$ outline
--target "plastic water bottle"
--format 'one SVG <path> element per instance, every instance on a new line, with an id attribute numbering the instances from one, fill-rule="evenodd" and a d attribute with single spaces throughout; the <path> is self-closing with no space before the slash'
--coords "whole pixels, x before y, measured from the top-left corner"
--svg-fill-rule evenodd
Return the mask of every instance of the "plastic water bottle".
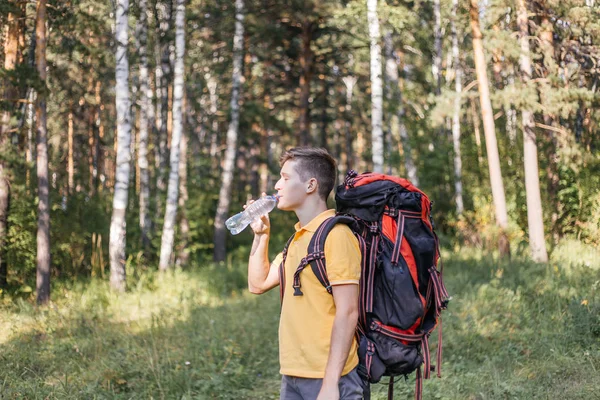
<path id="1" fill-rule="evenodd" d="M 244 230 L 249 224 L 272 211 L 277 203 L 278 197 L 274 195 L 271 195 L 262 197 L 251 204 L 247 206 L 245 210 L 229 218 L 225 223 L 231 234 L 236 235 Z"/>

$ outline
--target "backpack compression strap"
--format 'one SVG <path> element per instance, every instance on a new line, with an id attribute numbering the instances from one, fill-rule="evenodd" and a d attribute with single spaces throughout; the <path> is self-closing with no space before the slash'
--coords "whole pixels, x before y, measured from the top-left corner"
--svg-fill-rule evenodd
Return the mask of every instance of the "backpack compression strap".
<path id="1" fill-rule="evenodd" d="M 328 235 L 336 224 L 341 223 L 348 225 L 355 224 L 354 218 L 342 215 L 337 215 L 326 220 L 321 224 L 313 236 L 308 246 L 307 252 L 307 256 L 303 258 L 294 275 L 293 288 L 294 286 L 294 296 L 302 296 L 300 277 L 300 273 L 310 264 L 313 272 L 319 281 L 326 289 L 328 293 L 332 293 L 331 286 L 327 276 L 325 261 L 325 242 Z"/>

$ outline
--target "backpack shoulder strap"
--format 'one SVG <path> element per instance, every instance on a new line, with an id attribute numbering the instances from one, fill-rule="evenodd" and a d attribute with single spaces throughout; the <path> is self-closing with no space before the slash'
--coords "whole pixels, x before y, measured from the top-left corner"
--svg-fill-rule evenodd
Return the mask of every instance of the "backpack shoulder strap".
<path id="1" fill-rule="evenodd" d="M 282 255 L 283 255 L 282 260 L 278 268 L 279 275 L 280 297 L 280 301 L 283 302 L 283 300 L 285 289 L 285 263 L 287 255 L 288 249 L 294 238 L 296 234 L 293 234 L 288 240 L 283 250 Z"/>
<path id="2" fill-rule="evenodd" d="M 325 258 L 325 244 L 327 236 L 336 225 L 341 223 L 346 225 L 351 226 L 356 222 L 354 218 L 344 215 L 337 215 L 324 221 L 319 227 L 315 233 L 309 244 L 307 254 L 307 258 L 313 258 L 309 261 L 313 272 L 319 281 L 331 295 L 332 292 L 331 286 L 327 276 Z"/>

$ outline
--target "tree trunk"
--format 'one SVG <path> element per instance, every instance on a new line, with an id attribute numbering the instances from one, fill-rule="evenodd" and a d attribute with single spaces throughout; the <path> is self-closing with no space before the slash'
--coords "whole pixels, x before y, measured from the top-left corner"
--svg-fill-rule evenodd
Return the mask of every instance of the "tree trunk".
<path id="1" fill-rule="evenodd" d="M 539 262 L 548 262 L 548 257 L 545 242 L 544 233 L 543 216 L 539 182 L 539 175 L 536 136 L 535 135 L 533 113 L 525 107 L 522 110 L 522 117 L 524 140 L 524 161 L 527 208 L 530 248 L 534 261 Z M 519 29 L 519 39 L 521 51 L 519 60 L 522 81 L 526 86 L 531 79 L 532 73 L 532 69 L 530 56 L 528 11 L 524 0 L 517 0 L 517 22 Z"/>
<path id="2" fill-rule="evenodd" d="M 405 113 L 400 86 L 398 70 L 399 66 L 398 54 L 394 51 L 391 32 L 388 32 L 385 37 L 384 42 L 386 57 L 386 76 L 389 82 L 388 92 L 391 97 L 390 101 L 393 106 L 389 113 L 392 117 L 390 120 L 390 132 L 396 132 L 399 137 L 399 152 L 401 151 L 403 156 L 407 176 L 411 183 L 418 186 L 419 182 L 418 179 L 417 170 L 412 157 L 412 151 L 405 123 Z"/>
<path id="3" fill-rule="evenodd" d="M 218 108 L 217 79 L 213 76 L 207 73 L 205 76 L 209 93 L 210 109 L 210 114 L 212 121 L 209 150 L 210 160 L 211 158 L 211 166 L 213 170 L 217 170 L 221 164 L 220 161 L 221 157 L 218 151 L 219 139 L 219 128 L 217 112 Z"/>
<path id="4" fill-rule="evenodd" d="M 227 147 L 224 166 L 222 176 L 222 183 L 219 195 L 219 200 L 214 225 L 214 260 L 218 262 L 225 260 L 226 254 L 226 234 L 225 221 L 229 211 L 231 192 L 236 155 L 236 144 L 237 144 L 240 108 L 239 102 L 240 98 L 240 80 L 242 72 L 243 44 L 244 29 L 243 22 L 244 16 L 243 12 L 244 4 L 243 0 L 236 0 L 236 18 L 233 48 L 233 64 L 232 93 L 230 106 L 231 110 L 231 121 L 227 133 Z"/>
<path id="5" fill-rule="evenodd" d="M 7 32 L 4 44 L 4 69 L 7 71 L 11 71 L 15 69 L 18 60 L 20 27 L 19 16 L 11 12 L 7 15 Z M 2 117 L 0 123 L 0 135 L 8 135 L 10 130 L 11 114 L 11 109 L 14 108 L 12 103 L 17 95 L 18 92 L 10 80 L 6 77 L 3 96 L 10 104 L 10 108 L 2 112 Z"/>
<path id="6" fill-rule="evenodd" d="M 442 82 L 441 78 L 442 62 L 442 43 L 441 0 L 433 0 L 434 22 L 434 54 L 432 67 L 433 79 L 434 77 L 435 93 L 438 97 L 441 93 L 441 86 Z"/>
<path id="7" fill-rule="evenodd" d="M 68 115 L 68 168 L 68 191 L 67 191 L 69 195 L 73 193 L 74 187 L 74 150 L 73 146 L 74 136 L 73 118 L 72 103 Z"/>
<path id="8" fill-rule="evenodd" d="M 548 140 L 544 150 L 547 155 L 548 161 L 546 171 L 548 178 L 548 197 L 550 201 L 551 218 L 552 224 L 551 228 L 553 235 L 554 243 L 557 243 L 560 237 L 560 227 L 557 223 L 560 204 L 558 198 L 559 183 L 560 179 L 559 174 L 558 157 L 559 143 L 556 132 L 548 129 L 546 136 Z M 556 72 L 557 68 L 555 57 L 553 35 L 553 25 L 550 19 L 548 7 L 545 1 L 535 3 L 541 16 L 539 37 L 541 41 L 541 49 L 543 56 L 543 63 L 544 77 Z M 547 113 L 543 113 L 544 124 L 548 126 L 554 126 L 556 121 Z M 547 102 L 545 94 L 541 96 L 542 107 Z M 552 90 L 547 83 L 541 86 L 549 91 Z"/>
<path id="9" fill-rule="evenodd" d="M 140 13 L 139 22 L 139 47 L 138 52 L 140 59 L 139 75 L 140 93 L 139 126 L 138 162 L 140 186 L 139 207 L 139 224 L 141 232 L 141 239 L 144 250 L 148 252 L 150 245 L 150 236 L 151 222 L 149 209 L 150 201 L 150 183 L 148 157 L 149 127 L 149 112 L 152 108 L 152 104 L 150 96 L 148 61 L 147 53 L 148 31 L 148 15 L 147 0 L 139 0 Z"/>
<path id="10" fill-rule="evenodd" d="M 312 140 L 310 133 L 310 90 L 314 69 L 314 53 L 311 48 L 314 30 L 314 23 L 307 19 L 302 24 L 302 31 L 301 35 L 302 43 L 302 47 L 300 59 L 301 72 L 299 84 L 300 88 L 299 130 L 298 134 L 299 136 L 297 140 L 300 146 L 307 146 L 311 144 Z"/>
<path id="11" fill-rule="evenodd" d="M 462 164 L 460 142 L 460 116 L 462 88 L 462 69 L 460 64 L 460 60 L 458 40 L 458 34 L 456 26 L 456 18 L 458 6 L 458 0 L 453 0 L 452 7 L 451 27 L 452 43 L 452 52 L 455 75 L 455 94 L 453 115 L 452 122 L 452 131 L 454 154 L 455 195 L 456 209 L 458 215 L 462 215 L 464 209 L 462 183 Z"/>
<path id="12" fill-rule="evenodd" d="M 188 244 L 190 227 L 187 215 L 186 207 L 188 199 L 187 181 L 187 162 L 188 140 L 186 133 L 186 129 L 182 129 L 180 147 L 179 176 L 179 200 L 178 200 L 180 219 L 180 241 L 178 255 L 176 264 L 182 266 L 187 265 L 189 258 Z M 186 98 L 184 96 L 184 102 L 186 102 Z"/>
<path id="13" fill-rule="evenodd" d="M 38 95 L 38 106 L 36 111 L 37 127 L 37 168 L 38 190 L 38 218 L 37 241 L 37 272 L 36 277 L 37 303 L 41 305 L 47 304 L 50 298 L 50 211 L 49 196 L 48 161 L 46 99 L 46 93 L 43 89 Z M 39 0 L 37 4 L 36 19 L 36 58 L 37 70 L 41 81 L 45 86 L 46 80 L 46 0 Z"/>
<path id="14" fill-rule="evenodd" d="M 510 255 L 510 244 L 505 234 L 508 224 L 507 210 L 496 136 L 494 120 L 489 91 L 489 83 L 487 75 L 485 58 L 483 46 L 483 39 L 479 22 L 479 13 L 478 0 L 470 0 L 470 23 L 473 37 L 472 41 L 473 45 L 481 109 L 485 135 L 492 194 L 495 210 L 496 224 L 500 227 L 501 231 L 499 246 L 500 253 L 503 257 Z"/>
<path id="15" fill-rule="evenodd" d="M 128 41 L 128 26 L 129 0 L 117 0 L 116 13 L 116 86 L 117 136 L 118 143 L 117 148 L 115 182 L 111 223 L 109 251 L 110 255 L 110 281 L 112 289 L 121 292 L 126 289 L 125 270 L 126 256 L 125 252 L 126 238 L 126 211 L 128 200 L 128 194 L 130 174 L 130 154 L 131 131 L 129 85 L 129 69 L 127 45 Z"/>
<path id="16" fill-rule="evenodd" d="M 179 176 L 180 172 L 179 161 L 180 155 L 181 137 L 183 133 L 183 111 L 182 104 L 184 89 L 185 18 L 185 0 L 177 0 L 175 21 L 176 37 L 175 41 L 176 49 L 174 81 L 173 116 L 173 129 L 171 142 L 170 159 L 170 168 L 167 193 L 167 202 L 161 242 L 159 269 L 163 271 L 167 270 L 171 263 L 171 257 L 173 253 L 173 249 L 179 190 Z"/>
<path id="17" fill-rule="evenodd" d="M 382 173 L 384 160 L 383 155 L 383 140 L 382 119 L 383 115 L 382 82 L 382 69 L 379 24 L 377 9 L 377 0 L 367 0 L 368 14 L 368 20 L 370 43 L 370 64 L 371 86 L 372 112 L 371 118 L 372 126 L 372 148 L 373 172 L 377 172 Z"/>
<path id="18" fill-rule="evenodd" d="M 346 113 L 345 120 L 345 144 L 347 156 L 346 158 L 347 162 L 346 168 L 348 172 L 352 169 L 358 169 L 357 158 L 353 148 L 352 119 L 352 107 L 353 89 L 357 80 L 355 76 L 347 76 L 342 79 L 346 87 L 346 102 L 345 109 Z"/>
<path id="19" fill-rule="evenodd" d="M 155 50 L 156 67 L 155 71 L 156 79 L 156 124 L 158 140 L 156 164 L 157 169 L 156 198 L 157 215 L 160 219 L 163 205 L 163 195 L 166 189 L 166 175 L 169 151 L 168 146 L 168 129 L 169 102 L 168 98 L 169 80 L 171 73 L 169 45 L 170 47 L 169 33 L 171 22 L 171 9 L 170 0 L 165 1 L 159 0 L 156 2 L 155 17 L 156 15 L 157 36 Z"/>
<path id="20" fill-rule="evenodd" d="M 0 120 L 0 287 L 6 286 L 7 270 L 6 249 L 5 245 L 8 232 L 8 219 L 10 200 L 10 187 L 8 165 L 5 160 L 9 142 L 8 137 L 10 129 L 12 103 L 10 108 L 2 112 L 2 116 Z M 7 17 L 7 32 L 3 46 L 4 48 L 4 71 L 13 71 L 17 63 L 20 31 L 21 27 L 18 16 L 11 12 Z M 6 79 L 4 86 L 5 90 L 2 94 L 5 99 L 14 99 L 16 91 L 11 81 Z"/>

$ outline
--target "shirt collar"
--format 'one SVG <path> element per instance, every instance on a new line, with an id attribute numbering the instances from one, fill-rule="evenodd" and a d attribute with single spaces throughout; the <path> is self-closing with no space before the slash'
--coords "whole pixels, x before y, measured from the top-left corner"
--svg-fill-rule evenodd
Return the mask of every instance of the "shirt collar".
<path id="1" fill-rule="evenodd" d="M 303 227 L 300 227 L 300 222 L 297 222 L 294 227 L 297 233 L 304 230 L 315 233 L 318 228 L 327 218 L 335 216 L 335 209 L 328 209 L 315 217 L 307 224 Z"/>

